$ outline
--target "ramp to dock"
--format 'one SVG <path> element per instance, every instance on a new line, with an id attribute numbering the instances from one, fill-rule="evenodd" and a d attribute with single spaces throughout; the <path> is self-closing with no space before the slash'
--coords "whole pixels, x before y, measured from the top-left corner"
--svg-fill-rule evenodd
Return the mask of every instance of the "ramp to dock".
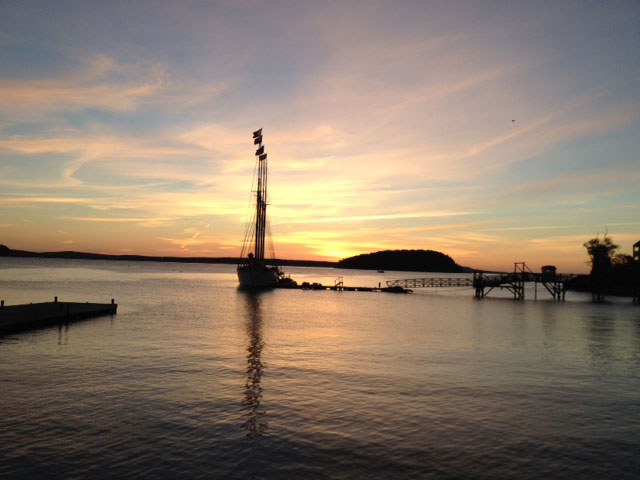
<path id="1" fill-rule="evenodd" d="M 431 278 L 427 277 L 427 278 L 402 279 L 394 280 L 390 280 L 386 282 L 389 287 L 416 288 L 427 288 L 450 287 L 473 287 L 473 281 L 471 278 L 455 277 L 447 277 Z"/>

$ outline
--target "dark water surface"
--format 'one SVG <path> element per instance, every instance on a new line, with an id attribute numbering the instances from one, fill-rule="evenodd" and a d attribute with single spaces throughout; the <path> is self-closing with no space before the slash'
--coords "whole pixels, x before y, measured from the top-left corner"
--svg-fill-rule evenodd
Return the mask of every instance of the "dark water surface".
<path id="1" fill-rule="evenodd" d="M 421 291 L 409 296 L 377 293 L 280 290 L 254 294 L 238 291 L 232 266 L 19 259 L 0 259 L 0 297 L 10 304 L 53 300 L 109 302 L 114 297 L 119 305 L 118 315 L 0 338 L 0 478 L 89 478 L 492 478 L 638 478 L 640 429 L 640 309 L 626 300 L 595 306 L 576 294 L 563 304 L 545 300 L 517 302 L 506 298 L 473 299 L 470 290 Z M 290 268 L 293 278 L 333 284 L 334 277 L 343 276 L 346 284 L 374 286 L 386 279 L 413 276 L 409 274 Z"/>

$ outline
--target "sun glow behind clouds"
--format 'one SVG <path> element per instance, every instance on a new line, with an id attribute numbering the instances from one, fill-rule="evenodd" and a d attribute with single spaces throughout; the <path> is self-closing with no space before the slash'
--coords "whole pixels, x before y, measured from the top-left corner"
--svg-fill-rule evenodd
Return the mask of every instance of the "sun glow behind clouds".
<path id="1" fill-rule="evenodd" d="M 140 3 L 127 7 L 84 2 L 65 12 L 55 5 L 6 2 L 0 6 L 4 27 L 0 50 L 4 67 L 0 76 L 0 242 L 17 249 L 52 250 L 67 244 L 78 250 L 122 253 L 229 256 L 238 253 L 249 206 L 254 147 L 249 132 L 263 126 L 270 163 L 270 215 L 277 255 L 288 258 L 331 259 L 387 248 L 431 248 L 452 255 L 459 263 L 481 268 L 508 269 L 514 260 L 537 264 L 556 263 L 562 271 L 585 271 L 583 242 L 605 228 L 628 251 L 638 235 L 640 92 L 640 60 L 634 47 L 639 44 L 638 5 L 584 6 L 578 10 L 567 4 L 553 5 L 544 11 L 526 2 L 511 2 L 490 14 L 483 4 L 399 5 L 373 1 L 361 5 L 215 4 L 184 7 Z"/>

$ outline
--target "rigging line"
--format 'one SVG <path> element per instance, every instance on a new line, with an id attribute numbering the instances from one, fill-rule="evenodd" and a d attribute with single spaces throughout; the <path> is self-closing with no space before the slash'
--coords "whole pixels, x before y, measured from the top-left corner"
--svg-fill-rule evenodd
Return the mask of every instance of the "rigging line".
<path id="1" fill-rule="evenodd" d="M 240 258 L 243 259 L 247 255 L 249 250 L 251 237 L 254 233 L 255 214 L 254 213 L 245 227 L 245 232 L 241 252 Z"/>
<path id="2" fill-rule="evenodd" d="M 250 212 L 247 216 L 247 218 L 253 214 L 251 207 L 253 202 L 253 194 L 254 196 L 257 180 L 257 172 L 258 162 L 256 159 L 253 172 L 251 189 L 249 193 L 248 210 Z"/>
<path id="3" fill-rule="evenodd" d="M 249 193 L 248 208 L 249 213 L 246 218 L 253 214 L 251 212 L 251 207 L 253 199 L 254 190 L 255 190 L 256 179 L 257 161 L 255 165 L 254 163 L 254 169 L 252 178 L 252 182 L 251 189 Z"/>
<path id="4" fill-rule="evenodd" d="M 248 239 L 250 236 L 252 232 L 253 224 L 252 226 L 252 221 L 255 216 L 255 214 L 253 214 L 253 216 L 250 212 L 248 215 L 247 221 L 245 224 L 244 234 L 241 253 L 241 258 L 244 257 L 244 253 L 246 252 L 248 245 Z"/>
<path id="5" fill-rule="evenodd" d="M 252 233 L 252 229 L 254 228 L 255 218 L 255 209 L 252 209 L 253 197 L 254 192 L 256 187 L 257 179 L 257 173 L 258 165 L 259 161 L 256 159 L 253 172 L 251 189 L 249 193 L 248 209 L 248 213 L 246 217 L 244 237 L 242 246 L 241 251 L 240 258 L 244 258 L 245 254 L 248 249 L 248 242 Z"/>
<path id="6" fill-rule="evenodd" d="M 275 254 L 275 250 L 273 241 L 272 236 L 271 228 L 269 219 L 268 218 L 266 222 L 267 240 L 268 245 L 270 256 L 271 254 L 271 259 L 275 262 L 276 257 Z"/>

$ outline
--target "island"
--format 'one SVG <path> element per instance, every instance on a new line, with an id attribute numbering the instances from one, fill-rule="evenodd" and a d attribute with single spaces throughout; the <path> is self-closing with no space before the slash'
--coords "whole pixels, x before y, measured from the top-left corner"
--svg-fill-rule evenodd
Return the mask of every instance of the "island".
<path id="1" fill-rule="evenodd" d="M 440 252 L 432 250 L 386 250 L 366 254 L 362 254 L 344 259 L 340 260 L 337 264 L 337 268 L 352 269 L 383 270 L 406 271 L 429 272 L 462 273 L 467 272 L 466 268 L 459 265 L 449 256 Z"/>

